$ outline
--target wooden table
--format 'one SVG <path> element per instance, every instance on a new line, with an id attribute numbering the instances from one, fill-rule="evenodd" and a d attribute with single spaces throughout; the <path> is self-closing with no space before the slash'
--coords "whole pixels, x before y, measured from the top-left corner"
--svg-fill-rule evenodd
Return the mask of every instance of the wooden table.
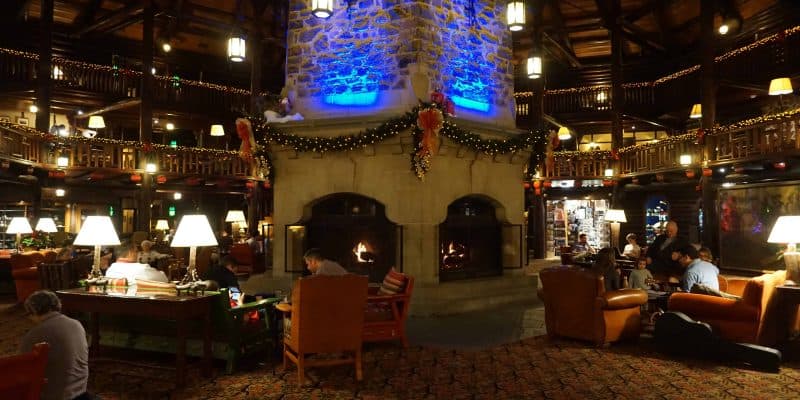
<path id="1" fill-rule="evenodd" d="M 203 323 L 203 354 L 202 371 L 205 376 L 210 376 L 212 355 L 211 316 L 211 305 L 217 293 L 196 296 L 188 295 L 178 296 L 165 291 L 130 291 L 123 293 L 110 292 L 106 293 L 98 287 L 92 287 L 88 290 L 83 288 L 56 291 L 62 303 L 62 309 L 66 312 L 86 312 L 91 314 L 90 327 L 91 343 L 90 354 L 96 356 L 99 352 L 100 337 L 99 332 L 99 314 L 127 315 L 176 321 L 177 350 L 176 355 L 176 384 L 179 388 L 185 385 L 186 365 L 186 348 L 187 322 L 192 319 L 201 319 Z"/>

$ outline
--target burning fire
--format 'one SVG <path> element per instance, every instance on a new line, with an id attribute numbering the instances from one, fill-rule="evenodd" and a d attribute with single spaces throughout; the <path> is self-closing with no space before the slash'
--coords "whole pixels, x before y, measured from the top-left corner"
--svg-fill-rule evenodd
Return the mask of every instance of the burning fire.
<path id="1" fill-rule="evenodd" d="M 450 242 L 446 250 L 442 249 L 443 256 L 442 258 L 443 264 L 443 268 L 445 269 L 462 268 L 467 259 L 466 249 L 464 245 L 458 244 L 453 243 L 455 242 Z"/>
<path id="2" fill-rule="evenodd" d="M 375 255 L 369 251 L 366 244 L 359 241 L 353 251 L 355 255 L 358 262 L 363 263 L 372 263 L 375 259 Z"/>

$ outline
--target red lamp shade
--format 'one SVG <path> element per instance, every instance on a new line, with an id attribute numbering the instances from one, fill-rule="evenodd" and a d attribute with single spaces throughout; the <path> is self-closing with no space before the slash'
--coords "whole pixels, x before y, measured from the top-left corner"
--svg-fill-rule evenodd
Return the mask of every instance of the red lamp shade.
<path id="1" fill-rule="evenodd" d="M 245 185 L 248 188 L 253 188 L 255 187 L 255 183 L 252 181 L 250 181 L 248 180 Z"/>
<path id="2" fill-rule="evenodd" d="M 695 171 L 693 170 L 687 170 L 686 173 L 687 178 L 691 178 L 690 179 L 695 177 Z"/>
<path id="3" fill-rule="evenodd" d="M 132 174 L 130 177 L 130 181 L 136 183 L 138 183 L 142 181 L 142 176 L 139 174 Z"/>
<path id="4" fill-rule="evenodd" d="M 263 188 L 266 189 L 270 189 L 271 187 L 271 182 L 269 181 L 264 181 L 263 184 Z"/>
<path id="5" fill-rule="evenodd" d="M 65 171 L 61 170 L 56 170 L 52 171 L 49 171 L 48 173 L 48 177 L 53 178 L 65 178 Z"/>
<path id="6" fill-rule="evenodd" d="M 703 168 L 702 173 L 703 176 L 706 177 L 711 177 L 713 174 L 713 170 L 709 168 Z"/>
<path id="7" fill-rule="evenodd" d="M 541 181 L 537 180 L 533 181 L 533 186 L 536 190 L 537 189 L 541 187 Z"/>
<path id="8" fill-rule="evenodd" d="M 784 170 L 786 167 L 786 163 L 784 162 L 775 162 L 773 165 L 774 168 L 778 170 Z"/>
<path id="9" fill-rule="evenodd" d="M 553 187 L 552 186 L 552 182 L 550 181 L 545 181 L 544 183 L 544 187 L 547 188 Z"/>
<path id="10" fill-rule="evenodd" d="M 157 176 L 156 181 L 158 184 L 162 184 L 167 182 L 167 180 L 166 176 L 162 175 L 158 175 L 160 176 Z"/>
<path id="11" fill-rule="evenodd" d="M 537 195 L 541 195 L 542 193 L 542 189 L 540 188 L 535 188 L 535 194 Z"/>
<path id="12" fill-rule="evenodd" d="M 529 182 L 523 182 L 523 186 L 526 190 L 529 189 L 530 189 L 531 185 Z"/>

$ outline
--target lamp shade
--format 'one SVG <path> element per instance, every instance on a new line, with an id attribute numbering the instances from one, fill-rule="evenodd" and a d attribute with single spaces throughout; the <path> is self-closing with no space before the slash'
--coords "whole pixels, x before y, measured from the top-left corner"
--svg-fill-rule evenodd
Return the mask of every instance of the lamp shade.
<path id="1" fill-rule="evenodd" d="M 88 216 L 83 223 L 81 229 L 72 244 L 79 246 L 103 246 L 120 245 L 120 241 L 114 227 L 110 217 L 106 216 Z"/>
<path id="2" fill-rule="evenodd" d="M 48 217 L 40 218 L 36 225 L 35 230 L 50 233 L 57 232 L 57 228 L 54 219 Z"/>
<path id="3" fill-rule="evenodd" d="M 317 17 L 325 19 L 331 16 L 333 12 L 333 0 L 312 0 L 312 14 Z"/>
<path id="4" fill-rule="evenodd" d="M 229 210 L 226 216 L 225 222 L 237 222 L 246 221 L 246 219 L 242 210 Z"/>
<path id="5" fill-rule="evenodd" d="M 179 223 L 175 234 L 170 246 L 175 247 L 216 246 L 218 243 L 206 216 L 201 214 L 184 215 Z"/>
<path id="6" fill-rule="evenodd" d="M 542 74 L 542 61 L 541 57 L 535 56 L 527 58 L 527 74 L 529 79 L 535 79 L 539 78 Z"/>
<path id="7" fill-rule="evenodd" d="M 693 105 L 691 110 L 690 113 L 689 117 L 693 119 L 698 119 L 702 117 L 702 108 L 701 104 L 698 103 Z"/>
<path id="8" fill-rule="evenodd" d="M 564 126 L 563 126 L 559 128 L 558 132 L 558 136 L 559 140 L 568 140 L 571 138 L 571 134 L 568 128 Z"/>
<path id="9" fill-rule="evenodd" d="M 26 217 L 13 217 L 10 222 L 7 228 L 6 233 L 11 234 L 27 234 L 33 232 L 29 222 Z"/>
<path id="10" fill-rule="evenodd" d="M 210 135 L 213 136 L 224 136 L 225 134 L 224 128 L 223 125 L 219 124 L 213 124 L 215 125 L 211 125 L 210 131 Z"/>
<path id="11" fill-rule="evenodd" d="M 525 3 L 522 1 L 510 1 L 507 6 L 507 25 L 510 31 L 520 31 L 524 28 L 525 20 Z"/>
<path id="12" fill-rule="evenodd" d="M 230 61 L 235 62 L 244 62 L 246 55 L 246 41 L 243 35 L 239 34 L 233 34 L 228 40 L 228 57 Z"/>
<path id="13" fill-rule="evenodd" d="M 157 230 L 167 230 L 171 229 L 169 227 L 168 221 L 165 219 L 158 219 L 155 228 Z"/>
<path id="14" fill-rule="evenodd" d="M 89 116 L 88 127 L 88 128 L 93 129 L 101 129 L 106 127 L 103 117 L 99 115 Z"/>
<path id="15" fill-rule="evenodd" d="M 683 154 L 679 156 L 679 161 L 680 165 L 684 166 L 688 166 L 691 165 L 692 161 L 692 156 L 689 154 Z"/>
<path id="16" fill-rule="evenodd" d="M 780 95 L 789 94 L 793 92 L 792 84 L 790 78 L 784 77 L 772 79 L 769 86 L 769 95 Z"/>
<path id="17" fill-rule="evenodd" d="M 624 210 L 620 209 L 607 209 L 605 216 L 605 221 L 612 222 L 627 222 Z"/>
<path id="18" fill-rule="evenodd" d="M 786 243 L 788 244 L 800 242 L 800 222 L 800 216 L 781 216 L 776 221 L 767 240 L 770 243 Z"/>

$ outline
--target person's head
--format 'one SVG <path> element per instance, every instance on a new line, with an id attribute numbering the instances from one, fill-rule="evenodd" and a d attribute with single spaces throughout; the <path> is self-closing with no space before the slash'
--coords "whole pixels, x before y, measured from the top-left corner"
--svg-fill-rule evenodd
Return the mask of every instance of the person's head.
<path id="1" fill-rule="evenodd" d="M 637 235 L 633 233 L 628 233 L 630 234 L 626 235 L 626 241 L 631 244 L 635 244 L 637 240 Z"/>
<path id="2" fill-rule="evenodd" d="M 319 248 L 311 248 L 305 253 L 303 258 L 308 268 L 312 273 L 316 273 L 316 272 L 324 258 Z"/>
<path id="3" fill-rule="evenodd" d="M 583 244 L 587 243 L 587 237 L 586 233 L 580 233 L 578 237 L 579 240 L 578 241 Z"/>
<path id="4" fill-rule="evenodd" d="M 701 247 L 698 251 L 699 258 L 704 261 L 710 262 L 713 260 L 713 256 L 710 249 L 706 247 Z"/>
<path id="5" fill-rule="evenodd" d="M 641 258 L 637 260 L 637 269 L 645 269 L 647 265 L 647 259 L 645 258 Z"/>
<path id="6" fill-rule="evenodd" d="M 666 226 L 666 233 L 668 237 L 673 238 L 677 236 L 678 232 L 678 226 L 676 222 L 674 221 L 669 221 Z"/>
<path id="7" fill-rule="evenodd" d="M 61 312 L 61 303 L 58 297 L 53 292 L 46 290 L 39 290 L 30 295 L 25 301 L 24 306 L 25 310 L 33 321 L 37 323 L 46 315 L 52 312 Z"/>
<path id="8" fill-rule="evenodd" d="M 615 254 L 612 248 L 607 247 L 599 250 L 596 256 L 594 267 L 600 273 L 605 273 L 616 268 L 616 263 Z"/>
<path id="9" fill-rule="evenodd" d="M 235 272 L 235 263 L 233 257 L 229 256 L 225 256 L 220 259 L 220 264 L 223 268 L 227 269 L 232 272 Z"/>
<path id="10" fill-rule="evenodd" d="M 677 253 L 677 260 L 681 266 L 686 267 L 695 259 L 697 259 L 699 256 L 697 249 L 693 245 L 688 245 L 674 251 Z"/>
<path id="11" fill-rule="evenodd" d="M 151 249 L 154 243 L 148 240 L 143 240 L 140 244 L 141 248 L 143 252 L 149 252 Z"/>

